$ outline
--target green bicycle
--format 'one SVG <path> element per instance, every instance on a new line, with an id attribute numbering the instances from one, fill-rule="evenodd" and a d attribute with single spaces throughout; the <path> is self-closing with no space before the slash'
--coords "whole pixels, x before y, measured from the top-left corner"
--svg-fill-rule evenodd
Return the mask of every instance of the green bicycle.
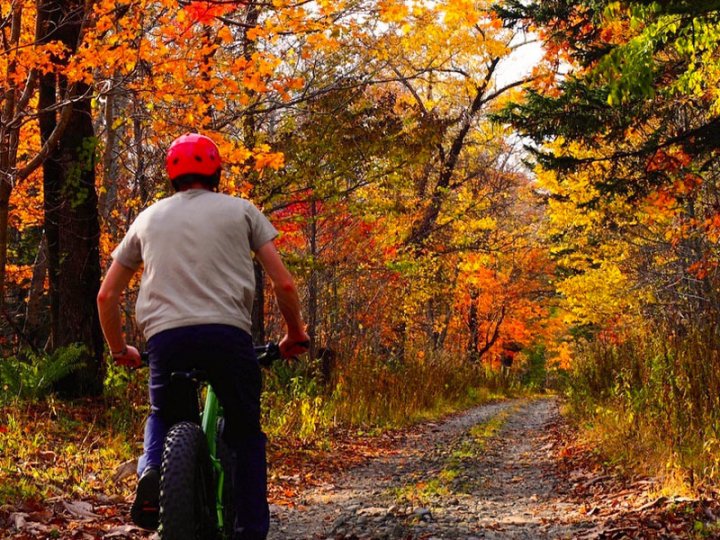
<path id="1" fill-rule="evenodd" d="M 203 370 L 193 370 L 188 372 L 174 372 L 171 376 L 172 384 L 176 385 L 178 395 L 197 397 L 184 403 L 191 408 L 183 417 L 193 419 L 178 422 L 171 427 L 165 439 L 161 467 L 159 511 L 159 536 L 165 540 L 201 540 L 231 538 L 234 516 L 232 484 L 230 480 L 231 452 L 222 439 L 224 419 L 221 405 Z M 260 364 L 267 366 L 280 357 L 279 347 L 273 343 L 254 347 Z M 204 406 L 201 413 L 198 407 L 205 387 Z"/>

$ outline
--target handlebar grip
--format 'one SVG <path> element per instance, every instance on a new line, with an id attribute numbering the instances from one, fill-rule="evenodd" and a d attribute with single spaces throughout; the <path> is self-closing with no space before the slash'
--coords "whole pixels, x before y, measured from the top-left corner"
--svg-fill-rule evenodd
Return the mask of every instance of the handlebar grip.
<path id="1" fill-rule="evenodd" d="M 269 367 L 272 363 L 274 361 L 280 358 L 280 351 L 279 347 L 276 343 L 270 342 L 266 344 L 261 346 L 255 346 L 255 352 L 256 352 L 258 361 L 261 366 Z"/>

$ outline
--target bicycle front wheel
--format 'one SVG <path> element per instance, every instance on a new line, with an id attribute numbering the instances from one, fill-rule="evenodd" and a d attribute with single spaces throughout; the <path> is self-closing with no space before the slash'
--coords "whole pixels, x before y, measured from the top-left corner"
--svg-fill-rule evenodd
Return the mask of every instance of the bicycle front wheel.
<path id="1" fill-rule="evenodd" d="M 213 477 L 205 435 L 199 426 L 191 422 L 182 422 L 173 426 L 169 431 L 164 443 L 160 488 L 160 519 L 159 533 L 162 540 L 208 540 L 216 537 L 215 497 L 213 486 Z"/>

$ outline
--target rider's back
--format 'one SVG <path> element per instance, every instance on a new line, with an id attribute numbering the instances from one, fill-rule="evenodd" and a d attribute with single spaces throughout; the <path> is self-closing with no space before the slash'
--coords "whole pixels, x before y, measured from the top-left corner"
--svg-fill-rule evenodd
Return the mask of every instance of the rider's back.
<path id="1" fill-rule="evenodd" d="M 202 324 L 228 324 L 250 332 L 250 313 L 254 291 L 254 275 L 251 252 L 276 236 L 276 230 L 254 205 L 248 201 L 202 189 L 192 189 L 179 192 L 151 206 L 138 216 L 123 241 L 113 253 L 115 260 L 128 267 L 135 268 L 144 262 L 144 271 L 136 308 L 136 319 L 147 338 L 161 331 L 172 328 Z"/>

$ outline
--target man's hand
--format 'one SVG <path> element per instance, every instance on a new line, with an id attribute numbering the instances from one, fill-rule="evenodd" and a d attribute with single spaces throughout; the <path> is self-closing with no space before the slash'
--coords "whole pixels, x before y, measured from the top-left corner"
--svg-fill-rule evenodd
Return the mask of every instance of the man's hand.
<path id="1" fill-rule="evenodd" d="M 290 358 L 306 352 L 309 350 L 310 338 L 306 332 L 303 331 L 294 336 L 285 335 L 279 344 L 280 351 L 282 358 Z"/>
<path id="2" fill-rule="evenodd" d="M 112 354 L 114 360 L 118 365 L 127 367 L 132 368 L 139 368 L 142 364 L 142 360 L 139 351 L 135 347 L 131 346 L 127 346 L 125 351 L 120 354 L 116 353 Z"/>

